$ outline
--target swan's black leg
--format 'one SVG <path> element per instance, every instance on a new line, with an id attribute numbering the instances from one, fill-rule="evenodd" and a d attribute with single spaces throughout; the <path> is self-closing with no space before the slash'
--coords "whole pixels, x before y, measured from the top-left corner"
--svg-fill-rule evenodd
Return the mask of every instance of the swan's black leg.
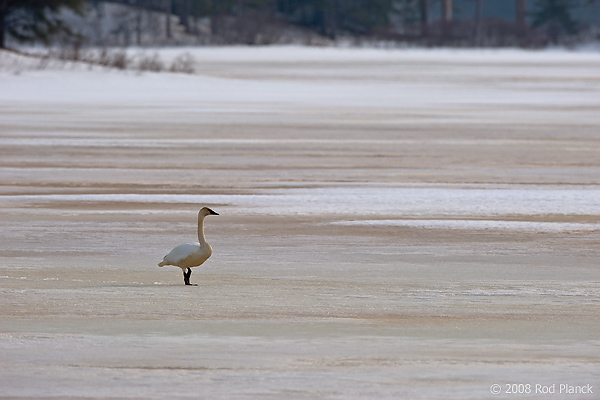
<path id="1" fill-rule="evenodd" d="M 197 286 L 197 284 L 192 284 L 189 282 L 192 272 L 191 268 L 188 268 L 188 285 Z"/>
<path id="2" fill-rule="evenodd" d="M 192 269 L 186 268 L 186 270 L 183 270 L 184 280 L 185 285 L 190 285 L 189 278 L 190 280 L 191 270 Z"/>
<path id="3" fill-rule="evenodd" d="M 184 279 L 185 285 L 188 285 L 197 286 L 196 284 L 192 284 L 190 283 L 190 279 L 192 271 L 191 268 L 186 268 L 186 271 L 184 271 Z"/>

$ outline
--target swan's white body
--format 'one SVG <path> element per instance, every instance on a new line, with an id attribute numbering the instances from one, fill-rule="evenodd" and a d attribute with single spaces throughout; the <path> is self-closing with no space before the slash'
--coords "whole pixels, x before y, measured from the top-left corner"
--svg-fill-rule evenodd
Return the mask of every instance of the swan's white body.
<path id="1" fill-rule="evenodd" d="M 172 249 L 171 252 L 164 257 L 163 261 L 158 264 L 161 267 L 167 265 L 177 266 L 183 269 L 195 267 L 202 265 L 212 254 L 212 248 L 208 243 L 204 242 L 205 243 L 188 243 L 179 245 Z"/>
<path id="2" fill-rule="evenodd" d="M 190 268 L 202 265 L 212 254 L 212 247 L 206 242 L 204 234 L 204 220 L 207 215 L 219 215 L 207 207 L 203 207 L 199 212 L 198 217 L 198 243 L 190 243 L 178 245 L 169 252 L 158 265 L 160 267 L 167 265 L 173 265 L 181 268 L 184 274 L 184 282 L 190 286 L 189 279 L 191 272 Z"/>

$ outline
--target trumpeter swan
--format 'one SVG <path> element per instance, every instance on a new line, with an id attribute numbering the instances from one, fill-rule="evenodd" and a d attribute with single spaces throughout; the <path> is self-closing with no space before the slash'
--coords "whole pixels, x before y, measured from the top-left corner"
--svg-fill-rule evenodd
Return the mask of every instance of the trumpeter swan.
<path id="1" fill-rule="evenodd" d="M 181 244 L 172 249 L 157 266 L 161 267 L 168 265 L 173 265 L 181 268 L 183 272 L 185 285 L 193 285 L 189 282 L 191 275 L 191 268 L 202 265 L 212 254 L 212 247 L 206 242 L 204 234 L 204 220 L 207 215 L 220 215 L 207 207 L 203 207 L 198 214 L 198 243 Z"/>

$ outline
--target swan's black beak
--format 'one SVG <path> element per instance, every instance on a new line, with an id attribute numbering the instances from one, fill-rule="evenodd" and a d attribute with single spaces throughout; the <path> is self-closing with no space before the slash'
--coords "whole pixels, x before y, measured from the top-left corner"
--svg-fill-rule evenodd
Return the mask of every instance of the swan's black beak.
<path id="1" fill-rule="evenodd" d="M 208 208 L 208 211 L 211 213 L 208 215 L 220 215 L 211 209 L 209 208 Z"/>

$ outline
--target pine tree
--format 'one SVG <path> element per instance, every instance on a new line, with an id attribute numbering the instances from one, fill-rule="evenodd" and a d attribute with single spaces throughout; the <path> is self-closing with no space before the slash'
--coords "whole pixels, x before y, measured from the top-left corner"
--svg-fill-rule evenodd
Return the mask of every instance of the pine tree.
<path id="1" fill-rule="evenodd" d="M 553 43 L 557 43 L 560 36 L 565 33 L 570 35 L 576 33 L 577 29 L 577 25 L 571 14 L 572 10 L 579 5 L 579 1 L 575 0 L 537 0 L 535 4 L 535 11 L 533 14 L 533 19 L 532 26 L 535 28 L 545 28 L 550 39 Z"/>
<path id="2" fill-rule="evenodd" d="M 344 32 L 354 34 L 370 34 L 374 29 L 389 25 L 391 14 L 395 12 L 395 0 L 278 0 L 278 10 L 289 22 L 315 29 L 319 33 L 333 38 L 339 33 Z"/>
<path id="3" fill-rule="evenodd" d="M 68 26 L 62 21 L 58 15 L 62 7 L 70 9 L 81 15 L 84 10 L 85 0 L 0 0 L 0 48 L 5 48 L 7 33 L 21 42 L 40 40 L 47 42 L 51 36 L 61 33 L 73 34 Z"/>

